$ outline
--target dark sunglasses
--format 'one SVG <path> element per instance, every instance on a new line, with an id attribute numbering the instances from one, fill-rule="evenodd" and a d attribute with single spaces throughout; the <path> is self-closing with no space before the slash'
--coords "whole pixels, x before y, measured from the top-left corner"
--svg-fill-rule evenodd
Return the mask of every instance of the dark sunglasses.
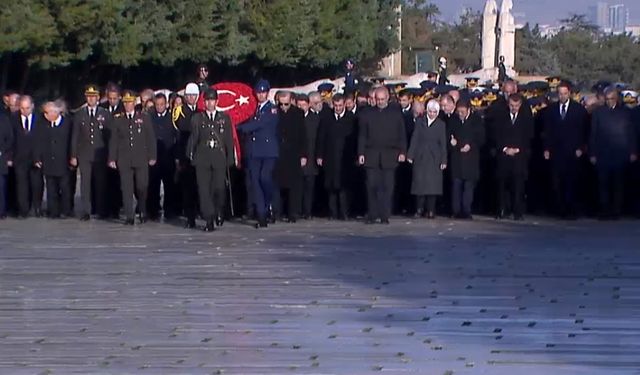
<path id="1" fill-rule="evenodd" d="M 289 107 L 291 104 L 292 103 L 280 103 L 280 106 Z"/>

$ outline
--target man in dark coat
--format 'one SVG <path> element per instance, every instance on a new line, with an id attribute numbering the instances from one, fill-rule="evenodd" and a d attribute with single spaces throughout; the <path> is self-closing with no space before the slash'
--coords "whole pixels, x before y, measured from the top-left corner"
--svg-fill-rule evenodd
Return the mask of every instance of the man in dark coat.
<path id="1" fill-rule="evenodd" d="M 64 218 L 71 215 L 71 206 L 70 167 L 69 163 L 70 159 L 71 121 L 62 115 L 63 110 L 60 105 L 53 102 L 48 102 L 43 106 L 44 116 L 39 119 L 39 123 L 36 127 L 36 139 L 34 151 L 34 165 L 41 170 L 46 179 L 47 197 L 47 209 L 49 218 Z"/>
<path id="2" fill-rule="evenodd" d="M 6 218 L 7 200 L 6 194 L 7 188 L 6 183 L 10 165 L 13 165 L 13 149 L 14 139 L 13 130 L 7 116 L 3 114 L 0 114 L 0 220 Z"/>
<path id="3" fill-rule="evenodd" d="M 28 216 L 31 208 L 33 216 L 41 217 L 41 209 L 44 186 L 42 174 L 42 170 L 34 166 L 34 158 L 35 140 L 37 132 L 38 119 L 41 115 L 34 113 L 34 106 L 32 98 L 28 96 L 22 96 L 20 100 L 20 109 L 18 113 L 14 114 L 11 120 L 14 134 L 14 139 L 13 162 L 16 179 L 16 190 L 17 196 L 19 217 L 24 218 Z"/>
<path id="4" fill-rule="evenodd" d="M 177 184 L 180 190 L 181 200 L 181 206 L 183 213 L 186 218 L 186 228 L 195 228 L 196 225 L 195 220 L 197 212 L 198 198 L 196 175 L 195 169 L 191 164 L 187 157 L 186 148 L 191 131 L 191 119 L 194 114 L 198 112 L 197 107 L 197 103 L 199 96 L 199 89 L 197 84 L 193 83 L 188 83 L 185 88 L 185 104 L 175 107 L 172 112 L 172 121 L 174 125 L 178 130 L 178 137 L 175 152 L 176 157 L 175 161 L 177 170 Z"/>
<path id="5" fill-rule="evenodd" d="M 624 175 L 625 168 L 630 162 L 635 162 L 637 158 L 637 138 L 634 125 L 632 124 L 630 111 L 619 103 L 619 92 L 614 88 L 610 88 L 605 91 L 606 105 L 595 110 L 592 117 L 589 147 L 591 156 L 590 160 L 597 168 L 601 215 L 602 219 L 617 219 L 622 212 Z"/>
<path id="6" fill-rule="evenodd" d="M 109 216 L 116 219 L 119 217 L 120 210 L 122 206 L 122 193 L 120 189 L 120 176 L 117 170 L 109 168 L 107 168 L 107 207 L 109 212 Z M 105 92 L 107 101 L 100 105 L 107 110 L 112 118 L 119 113 L 121 114 L 125 111 L 121 99 L 122 99 L 121 90 L 119 86 L 113 83 L 109 83 L 106 87 Z M 110 142 L 111 132 L 110 125 L 107 129 L 105 141 L 108 145 Z M 96 200 L 92 196 L 92 204 L 97 204 Z"/>
<path id="7" fill-rule="evenodd" d="M 95 205 L 95 211 L 102 220 L 108 216 L 109 210 L 107 203 L 108 172 L 107 161 L 108 152 L 107 148 L 108 126 L 111 120 L 111 114 L 105 109 L 98 106 L 99 90 L 93 85 L 89 85 L 85 90 L 86 106 L 75 113 L 73 123 L 71 146 L 71 157 L 70 164 L 74 167 L 79 167 L 81 176 L 81 189 L 82 211 L 80 215 L 80 220 L 89 220 L 92 209 L 92 201 Z"/>
<path id="8" fill-rule="evenodd" d="M 109 150 L 109 168 L 118 169 L 120 174 L 121 188 L 126 218 L 125 225 L 133 225 L 135 213 L 134 206 L 134 185 L 140 214 L 140 223 L 146 222 L 147 218 L 146 204 L 147 200 L 149 166 L 155 166 L 157 157 L 156 139 L 151 121 L 146 113 L 135 110 L 135 96 L 132 92 L 126 91 L 122 98 L 125 112 L 116 114 L 113 121 Z"/>
<path id="9" fill-rule="evenodd" d="M 158 220 L 160 217 L 160 189 L 162 184 L 164 195 L 162 208 L 165 219 L 171 219 L 178 214 L 178 194 L 175 181 L 176 163 L 177 156 L 176 151 L 178 132 L 172 121 L 171 115 L 167 108 L 167 98 L 163 93 L 157 93 L 154 99 L 155 110 L 152 110 L 150 116 L 157 142 L 157 162 L 149 171 L 149 178 L 148 209 L 151 220 Z"/>
<path id="10" fill-rule="evenodd" d="M 519 94 L 513 94 L 508 97 L 509 112 L 502 112 L 496 120 L 495 137 L 495 142 L 497 153 L 498 200 L 499 204 L 498 218 L 504 218 L 506 208 L 510 202 L 515 220 L 523 220 L 524 208 L 524 188 L 528 173 L 528 165 L 534 129 L 534 120 L 530 110 L 524 103 L 524 98 Z M 509 191 L 512 195 L 509 200 Z"/>
<path id="11" fill-rule="evenodd" d="M 394 186 L 395 170 L 399 162 L 404 162 L 407 148 L 406 132 L 404 120 L 400 111 L 389 107 L 389 92 L 384 88 L 378 88 L 375 94 L 377 107 L 370 112 L 359 125 L 358 150 L 358 162 L 365 167 L 367 173 L 368 211 L 367 223 L 373 223 L 379 218 L 383 224 L 388 224 L 391 213 L 391 209 Z"/>
<path id="12" fill-rule="evenodd" d="M 310 109 L 309 97 L 305 95 L 301 95 L 296 98 L 298 108 L 302 109 L 304 116 L 304 133 L 306 137 L 305 144 L 305 152 L 307 156 L 307 161 L 305 165 L 302 169 L 303 177 L 302 202 L 302 214 L 304 219 L 310 219 L 312 215 L 313 204 L 314 200 L 314 190 L 316 178 L 318 174 L 318 170 L 316 162 L 316 148 L 317 136 L 320 120 L 319 115 Z"/>
<path id="13" fill-rule="evenodd" d="M 356 119 L 352 112 L 346 111 L 344 96 L 340 94 L 335 94 L 332 99 L 333 103 L 333 110 L 322 113 L 318 135 L 316 162 L 324 171 L 324 183 L 329 197 L 330 219 L 336 219 L 347 220 L 349 212 L 348 191 L 355 167 L 357 156 L 357 146 Z"/>
<path id="14" fill-rule="evenodd" d="M 187 156 L 195 167 L 197 179 L 201 213 L 206 222 L 205 231 L 211 231 L 215 230 L 214 222 L 219 227 L 223 225 L 224 208 L 226 201 L 226 194 L 225 185 L 228 168 L 234 165 L 234 152 L 231 120 L 228 115 L 217 110 L 218 96 L 217 91 L 209 88 L 204 95 L 205 105 L 205 111 L 196 114 L 191 118 L 192 129 L 187 146 Z"/>
<path id="15" fill-rule="evenodd" d="M 398 213 L 407 214 L 413 210 L 414 202 L 411 195 L 411 164 L 407 163 L 400 163 L 396 171 L 396 185 L 394 195 L 395 209 Z M 414 118 L 412 109 L 413 99 L 411 92 L 407 90 L 403 90 L 398 94 L 398 98 L 404 123 L 407 143 L 410 140 L 414 129 Z"/>
<path id="16" fill-rule="evenodd" d="M 553 186 L 556 196 L 556 204 L 560 215 L 565 218 L 574 218 L 576 214 L 576 191 L 580 168 L 580 160 L 586 150 L 587 142 L 587 113 L 583 106 L 571 99 L 571 89 L 568 83 L 564 82 L 557 87 L 559 102 L 553 104 L 545 109 L 543 118 L 544 134 L 544 158 L 550 161 Z"/>
<path id="17" fill-rule="evenodd" d="M 292 94 L 284 90 L 278 97 L 279 114 L 278 127 L 279 157 L 274 170 L 276 182 L 279 190 L 273 198 L 278 202 L 274 204 L 279 215 L 285 215 L 285 199 L 287 204 L 286 220 L 295 223 L 300 212 L 303 178 L 303 169 L 307 164 L 307 140 L 305 132 L 305 120 L 304 113 L 301 109 L 292 106 Z"/>
<path id="18" fill-rule="evenodd" d="M 480 152 L 485 140 L 485 129 L 481 117 L 477 114 L 471 112 L 470 104 L 466 100 L 462 100 L 457 103 L 457 117 L 451 122 L 449 138 L 450 152 L 449 164 L 452 181 L 452 213 L 454 217 L 464 219 L 472 219 L 471 211 L 476 183 L 480 176 Z"/>

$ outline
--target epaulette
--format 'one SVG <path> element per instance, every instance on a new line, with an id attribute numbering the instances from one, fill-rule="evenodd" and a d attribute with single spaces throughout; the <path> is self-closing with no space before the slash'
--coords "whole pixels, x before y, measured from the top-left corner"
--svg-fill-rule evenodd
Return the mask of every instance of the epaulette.
<path id="1" fill-rule="evenodd" d="M 176 126 L 176 121 L 182 116 L 183 118 L 186 117 L 182 109 L 182 105 L 179 105 L 175 107 L 172 112 L 172 121 L 174 128 L 178 129 L 177 124 Z"/>

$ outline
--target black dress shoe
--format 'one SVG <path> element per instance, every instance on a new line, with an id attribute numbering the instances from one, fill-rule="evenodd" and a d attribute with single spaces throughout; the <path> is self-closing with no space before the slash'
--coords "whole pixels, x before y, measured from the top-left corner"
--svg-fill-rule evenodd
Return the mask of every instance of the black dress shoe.
<path id="1" fill-rule="evenodd" d="M 514 215 L 514 220 L 517 221 L 523 221 L 524 219 L 523 215 L 521 214 L 518 214 Z"/>
<path id="2" fill-rule="evenodd" d="M 89 214 L 85 214 L 81 216 L 80 219 L 82 221 L 88 221 L 90 220 L 90 216 Z"/>
<path id="3" fill-rule="evenodd" d="M 288 218 L 288 222 L 291 223 L 295 223 L 297 222 L 297 218 L 294 216 L 292 216 Z"/>
<path id="4" fill-rule="evenodd" d="M 218 216 L 215 221 L 215 225 L 219 227 L 222 227 L 224 223 L 224 219 L 222 217 Z"/>
<path id="5" fill-rule="evenodd" d="M 381 224 L 385 225 L 389 225 L 390 224 L 389 219 L 385 219 L 387 218 L 381 220 Z"/>
<path id="6" fill-rule="evenodd" d="M 140 214 L 139 217 L 139 222 L 142 224 L 146 223 L 148 219 L 147 219 L 146 215 Z"/>
<path id="7" fill-rule="evenodd" d="M 497 214 L 496 217 L 496 219 L 500 220 L 505 218 L 506 214 L 505 216 L 505 212 L 504 210 L 500 210 Z"/>
<path id="8" fill-rule="evenodd" d="M 424 215 L 424 210 L 420 209 L 418 209 L 414 215 L 414 218 L 417 219 L 422 218 Z"/>
<path id="9" fill-rule="evenodd" d="M 34 212 L 34 216 L 38 218 L 42 217 L 42 213 L 41 209 L 35 209 Z"/>
<path id="10" fill-rule="evenodd" d="M 376 223 L 376 220 L 370 217 L 367 217 L 364 222 L 367 225 L 371 225 Z"/>
<path id="11" fill-rule="evenodd" d="M 311 215 L 304 215 L 303 218 L 305 220 L 311 220 Z"/>
<path id="12" fill-rule="evenodd" d="M 262 219 L 258 221 L 259 222 L 255 224 L 255 228 L 257 229 L 262 228 L 267 228 L 268 226 L 267 220 L 266 219 Z"/>
<path id="13" fill-rule="evenodd" d="M 431 219 L 429 220 L 435 219 L 435 215 L 433 211 L 432 213 L 431 211 L 427 213 L 427 219 Z"/>
<path id="14" fill-rule="evenodd" d="M 134 218 L 128 218 L 124 221 L 124 225 L 128 225 L 133 226 L 135 222 Z"/>
<path id="15" fill-rule="evenodd" d="M 214 221 L 213 220 L 209 220 L 205 226 L 204 229 L 205 232 L 210 232 L 215 231 Z"/>
<path id="16" fill-rule="evenodd" d="M 196 227 L 195 218 L 188 218 L 186 224 L 185 223 L 185 228 L 192 229 Z"/>

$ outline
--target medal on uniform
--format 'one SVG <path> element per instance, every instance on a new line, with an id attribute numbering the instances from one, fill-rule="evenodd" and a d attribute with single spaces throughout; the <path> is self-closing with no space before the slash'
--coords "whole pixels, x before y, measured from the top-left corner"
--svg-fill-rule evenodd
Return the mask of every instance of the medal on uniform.
<path id="1" fill-rule="evenodd" d="M 208 144 L 210 149 L 211 147 L 212 149 L 215 148 L 215 140 L 211 139 L 212 140 L 209 140 Z"/>

